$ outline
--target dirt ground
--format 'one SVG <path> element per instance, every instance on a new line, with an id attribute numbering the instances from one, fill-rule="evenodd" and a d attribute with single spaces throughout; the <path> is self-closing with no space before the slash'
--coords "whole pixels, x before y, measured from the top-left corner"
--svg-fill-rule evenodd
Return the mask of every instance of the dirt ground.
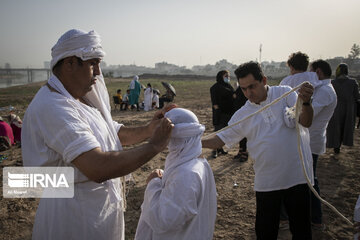
<path id="1" fill-rule="evenodd" d="M 203 150 L 203 154 L 208 160 L 214 172 L 218 195 L 218 205 L 214 239 L 257 239 L 254 232 L 255 216 L 255 194 L 253 190 L 254 171 L 252 166 L 253 162 L 250 158 L 247 162 L 241 163 L 233 159 L 238 149 L 229 149 L 229 154 L 220 156 L 212 160 L 210 150 Z M 351 148 L 347 147 L 342 148 L 341 154 L 333 155 L 332 149 L 327 149 L 326 153 L 319 158 L 318 165 L 318 175 L 322 196 L 342 213 L 351 220 L 356 200 L 360 192 L 359 180 L 360 174 L 360 129 L 355 129 L 355 146 Z M 3 198 L 1 191 L 0 204 L 0 239 L 31 239 L 31 235 L 38 199 L 13 199 Z M 126 228 L 126 239 L 133 239 L 140 214 L 140 209 L 145 188 L 145 179 L 154 168 L 164 168 L 164 162 L 168 151 L 164 151 L 133 173 L 134 183 L 129 188 L 127 198 L 128 208 L 125 214 Z M 353 228 L 324 205 L 323 207 L 323 219 L 327 229 L 323 231 L 313 230 L 313 239 L 352 239 L 353 233 Z M 205 135 L 212 132 L 211 110 L 209 102 L 209 98 L 185 99 L 178 97 L 175 101 L 179 106 L 192 110 L 206 127 Z M 134 111 L 113 111 L 114 119 L 126 125 L 141 125 L 146 123 L 152 116 L 154 112 Z M 0 163 L 1 168 L 8 166 L 22 166 L 21 148 L 14 148 L 0 154 L 9 157 Z M 280 230 L 278 239 L 292 239 L 289 230 Z M 23 112 L 26 109 L 18 109 Z M 2 170 L 0 174 L 2 180 Z"/>

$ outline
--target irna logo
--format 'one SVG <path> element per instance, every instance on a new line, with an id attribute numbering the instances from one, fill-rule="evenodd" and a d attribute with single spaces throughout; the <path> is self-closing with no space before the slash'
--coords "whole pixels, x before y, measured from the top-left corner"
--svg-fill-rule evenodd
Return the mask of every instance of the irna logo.
<path id="1" fill-rule="evenodd" d="M 65 174 L 55 174 L 57 173 L 51 174 L 13 174 L 9 172 L 8 173 L 8 185 L 11 187 L 20 187 L 24 188 L 28 187 L 32 188 L 41 187 L 45 188 L 50 187 L 56 188 L 61 187 L 69 187 L 69 185 L 66 179 Z"/>
<path id="2" fill-rule="evenodd" d="M 4 198 L 74 198 L 74 168 L 70 167 L 3 167 L 3 194 Z"/>

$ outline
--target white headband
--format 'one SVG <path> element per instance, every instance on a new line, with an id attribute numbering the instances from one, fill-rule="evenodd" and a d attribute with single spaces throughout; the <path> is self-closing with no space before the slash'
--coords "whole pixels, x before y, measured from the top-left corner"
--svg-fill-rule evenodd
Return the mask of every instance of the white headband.
<path id="1" fill-rule="evenodd" d="M 194 137 L 198 135 L 203 133 L 205 130 L 205 126 L 199 123 L 198 119 L 194 113 L 186 109 L 180 108 L 175 108 L 168 111 L 165 115 L 165 117 L 169 118 L 173 123 L 174 125 L 174 129 L 173 127 L 171 138 L 183 138 Z"/>

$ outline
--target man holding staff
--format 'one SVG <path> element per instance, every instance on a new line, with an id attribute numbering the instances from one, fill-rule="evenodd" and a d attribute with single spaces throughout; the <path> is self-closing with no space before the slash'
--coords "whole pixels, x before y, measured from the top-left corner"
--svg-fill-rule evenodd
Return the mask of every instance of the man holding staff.
<path id="1" fill-rule="evenodd" d="M 295 118 L 286 110 L 295 104 L 298 95 L 294 92 L 285 98 L 256 115 L 207 139 L 202 140 L 202 147 L 216 149 L 225 145 L 230 147 L 246 137 L 250 156 L 254 160 L 256 201 L 257 208 L 255 229 L 258 239 L 277 239 L 281 202 L 283 201 L 289 216 L 290 228 L 294 239 L 311 239 L 310 206 L 310 194 L 302 168 L 297 146 L 297 132 L 295 126 Z M 228 124 L 230 126 L 273 101 L 292 89 L 286 86 L 267 86 L 267 79 L 258 63 L 254 62 L 248 62 L 239 66 L 235 71 L 240 86 L 244 94 L 248 99 L 245 105 L 234 114 Z M 299 88 L 299 96 L 303 101 L 302 113 L 300 113 L 299 122 L 303 127 L 307 128 L 311 126 L 313 115 L 313 111 L 310 100 L 313 93 L 313 86 L 306 83 Z M 301 147 L 307 173 L 310 178 L 310 181 L 313 185 L 312 158 L 308 138 L 308 129 L 302 129 Z"/>

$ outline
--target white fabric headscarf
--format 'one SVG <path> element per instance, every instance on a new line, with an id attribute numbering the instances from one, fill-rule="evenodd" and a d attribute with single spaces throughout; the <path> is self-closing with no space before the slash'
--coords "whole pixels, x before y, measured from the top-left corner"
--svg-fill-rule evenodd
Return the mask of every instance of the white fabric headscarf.
<path id="1" fill-rule="evenodd" d="M 205 126 L 199 123 L 198 119 L 194 113 L 186 109 L 180 108 L 174 108 L 166 113 L 165 116 L 171 120 L 174 125 L 171 136 L 170 141 L 168 145 L 169 153 L 166 158 L 165 165 L 163 180 L 163 185 L 166 183 L 167 176 L 171 175 L 171 171 L 178 166 L 184 163 L 200 156 L 202 152 L 201 136 L 205 130 Z"/>
<path id="2" fill-rule="evenodd" d="M 63 34 L 59 39 L 57 43 L 53 46 L 51 54 L 52 58 L 50 65 L 51 69 L 55 66 L 57 62 L 67 57 L 76 56 L 80 58 L 84 61 L 94 58 L 104 58 L 105 54 L 100 43 L 101 41 L 100 36 L 93 30 L 88 33 L 82 30 L 72 29 Z"/>
<path id="3" fill-rule="evenodd" d="M 51 69 L 59 61 L 64 58 L 72 56 L 76 56 L 80 58 L 84 61 L 95 58 L 101 58 L 105 55 L 100 44 L 100 37 L 94 30 L 87 33 L 81 30 L 72 29 L 62 35 L 52 49 Z M 116 146 L 115 149 L 106 149 L 109 151 L 117 151 L 122 150 L 122 147 L 112 120 L 110 102 L 108 93 L 102 73 L 96 77 L 97 80 L 90 91 L 82 98 L 91 105 L 99 110 L 107 123 L 113 144 L 110 145 Z M 52 75 L 48 81 L 48 84 L 61 94 L 70 99 L 74 99 L 72 95 L 67 91 L 61 82 L 56 76 Z M 108 183 L 110 188 L 110 195 L 112 203 L 121 199 L 120 195 L 115 188 L 112 181 L 108 179 Z M 78 105 L 78 109 L 82 109 L 81 102 L 73 100 Z"/>
<path id="4" fill-rule="evenodd" d="M 135 82 L 139 80 L 139 78 L 136 74 L 133 78 L 133 79 L 130 84 L 129 88 L 131 89 L 135 89 Z"/>

